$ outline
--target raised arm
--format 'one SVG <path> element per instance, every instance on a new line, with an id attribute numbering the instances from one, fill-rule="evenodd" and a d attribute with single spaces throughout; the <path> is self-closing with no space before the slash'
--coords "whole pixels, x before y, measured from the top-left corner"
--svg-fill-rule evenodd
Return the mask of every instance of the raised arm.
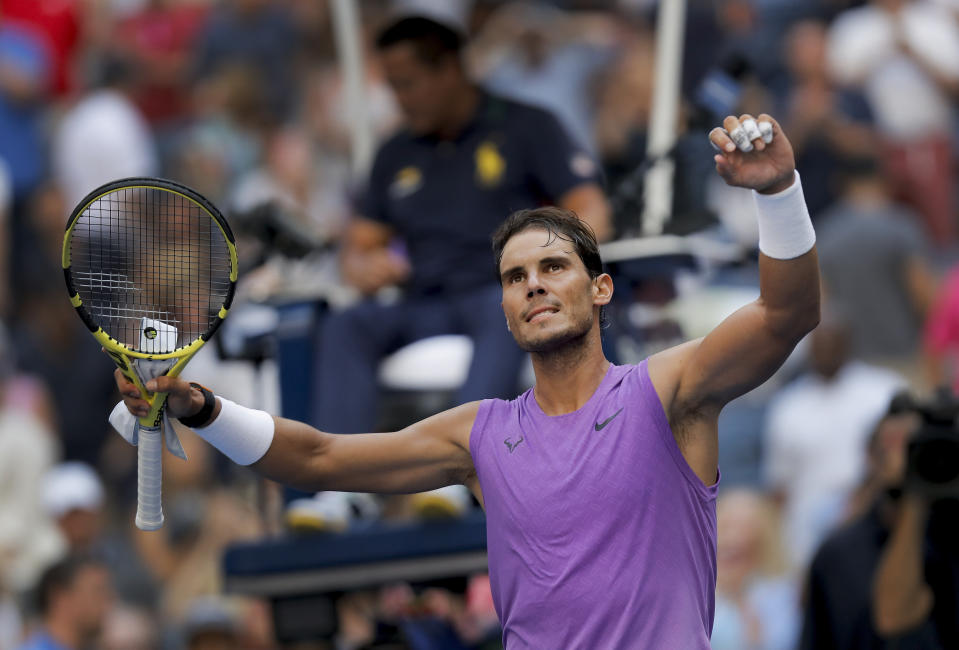
<path id="1" fill-rule="evenodd" d="M 440 413 L 397 432 L 339 435 L 319 431 L 301 422 L 275 417 L 218 398 L 207 421 L 193 430 L 236 462 L 248 465 L 262 475 L 287 485 L 309 491 L 327 490 L 390 493 L 418 492 L 458 483 L 472 484 L 474 473 L 469 447 L 469 436 L 480 402 L 474 402 Z M 170 417 L 187 418 L 202 411 L 205 401 L 203 393 L 180 378 L 159 377 L 153 390 L 169 393 L 167 407 Z M 127 408 L 136 416 L 148 406 L 133 385 L 117 371 L 116 382 Z"/>
<path id="2" fill-rule="evenodd" d="M 820 280 L 812 230 L 797 177 L 791 145 L 773 118 L 763 114 L 757 119 L 773 124 L 773 138 L 769 144 L 756 137 L 749 152 L 740 150 L 730 137 L 751 115 L 725 118 L 724 129 L 714 129 L 709 136 L 720 152 L 715 157 L 717 171 L 729 185 L 755 189 L 760 223 L 760 298 L 732 314 L 705 337 L 666 351 L 650 359 L 650 373 L 678 440 L 690 464 L 701 478 L 714 480 L 717 454 L 716 423 L 720 409 L 728 402 L 761 384 L 781 366 L 799 340 L 818 324 Z"/>

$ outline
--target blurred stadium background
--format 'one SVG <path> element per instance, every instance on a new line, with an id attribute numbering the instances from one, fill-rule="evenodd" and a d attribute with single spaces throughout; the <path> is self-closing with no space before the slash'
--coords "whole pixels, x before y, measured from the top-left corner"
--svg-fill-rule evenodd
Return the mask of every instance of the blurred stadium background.
<path id="1" fill-rule="evenodd" d="M 706 132 L 728 113 L 772 113 L 792 140 L 818 235 L 826 298 L 823 326 L 766 385 L 728 406 L 720 423 L 719 576 L 714 648 L 796 648 L 803 619 L 803 586 L 812 555 L 827 534 L 866 509 L 877 489 L 866 448 L 894 393 L 906 388 L 921 396 L 958 380 L 955 356 L 959 333 L 956 207 L 959 76 L 959 2 L 952 0 L 650 0 L 0 0 L 0 375 L 0 650 L 16 649 L 38 622 L 35 593 L 45 568 L 72 553 L 93 553 L 107 562 L 108 583 L 85 595 L 92 648 L 111 650 L 373 648 L 500 648 L 485 566 L 483 517 L 475 503 L 370 497 L 321 496 L 291 520 L 284 491 L 231 464 L 188 431 L 181 432 L 189 463 L 169 458 L 164 467 L 166 528 L 155 534 L 133 528 L 135 451 L 110 430 L 106 418 L 116 401 L 111 365 L 84 333 L 63 292 L 59 258 L 63 224 L 76 201 L 101 182 L 133 175 L 160 175 L 191 185 L 222 208 L 240 235 L 241 282 L 233 316 L 185 373 L 234 400 L 278 414 L 309 420 L 318 318 L 357 299 L 337 268 L 339 238 L 354 212 L 376 146 L 402 124 L 402 116 L 377 60 L 374 37 L 398 12 L 419 12 L 459 28 L 470 38 L 465 57 L 474 80 L 499 93 L 548 108 L 601 166 L 617 235 L 603 250 L 618 287 L 605 346 L 623 364 L 703 333 L 758 293 L 756 235 L 748 194 L 727 188 L 714 173 Z M 445 407 L 464 376 L 471 352 L 469 340 L 454 336 L 413 344 L 386 358 L 378 374 L 387 393 L 378 416 L 383 427 L 398 426 Z"/>

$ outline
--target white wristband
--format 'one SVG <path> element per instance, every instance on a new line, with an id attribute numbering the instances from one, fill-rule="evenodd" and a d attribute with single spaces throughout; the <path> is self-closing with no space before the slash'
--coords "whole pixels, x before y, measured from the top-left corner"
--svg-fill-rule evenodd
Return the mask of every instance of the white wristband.
<path id="1" fill-rule="evenodd" d="M 804 198 L 799 174 L 796 170 L 793 185 L 782 191 L 768 196 L 752 191 L 757 211 L 759 231 L 759 250 L 768 257 L 779 259 L 792 259 L 800 256 L 812 249 L 816 241 L 815 233 Z"/>
<path id="2" fill-rule="evenodd" d="M 275 430 L 275 422 L 272 416 L 264 411 L 247 408 L 222 397 L 217 397 L 221 405 L 221 409 L 214 421 L 205 427 L 193 429 L 197 434 L 239 465 L 250 465 L 264 456 L 272 442 Z"/>

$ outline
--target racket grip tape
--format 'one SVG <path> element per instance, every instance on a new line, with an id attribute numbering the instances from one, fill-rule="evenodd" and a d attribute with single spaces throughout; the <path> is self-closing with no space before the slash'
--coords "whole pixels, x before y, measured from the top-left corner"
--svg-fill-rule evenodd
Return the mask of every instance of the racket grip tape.
<path id="1" fill-rule="evenodd" d="M 150 429 L 140 428 L 139 433 L 138 448 L 138 481 L 137 510 L 135 522 L 137 527 L 142 530 L 156 530 L 162 527 L 164 521 L 161 500 L 163 437 L 162 428 Z"/>

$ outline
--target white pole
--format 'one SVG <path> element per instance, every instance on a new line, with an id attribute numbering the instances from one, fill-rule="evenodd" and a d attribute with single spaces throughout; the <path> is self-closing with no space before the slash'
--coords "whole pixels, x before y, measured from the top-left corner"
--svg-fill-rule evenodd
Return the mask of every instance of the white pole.
<path id="1" fill-rule="evenodd" d="M 367 110 L 367 103 L 365 89 L 365 73 L 363 63 L 363 55 L 360 39 L 360 27 L 355 0 L 335 0 L 330 4 L 334 27 L 334 35 L 345 91 L 345 99 L 350 122 L 351 149 L 352 155 L 351 170 L 355 180 L 366 173 L 371 163 L 374 151 L 374 137 Z"/>
<path id="2" fill-rule="evenodd" d="M 657 26 L 654 89 L 648 135 L 647 157 L 654 158 L 663 155 L 673 147 L 676 137 L 682 67 L 682 51 L 684 36 L 686 0 L 660 0 Z M 644 213 L 642 219 L 642 235 L 647 236 L 660 235 L 671 213 L 673 192 L 674 163 L 671 158 L 658 160 L 647 172 L 644 181 Z"/>

